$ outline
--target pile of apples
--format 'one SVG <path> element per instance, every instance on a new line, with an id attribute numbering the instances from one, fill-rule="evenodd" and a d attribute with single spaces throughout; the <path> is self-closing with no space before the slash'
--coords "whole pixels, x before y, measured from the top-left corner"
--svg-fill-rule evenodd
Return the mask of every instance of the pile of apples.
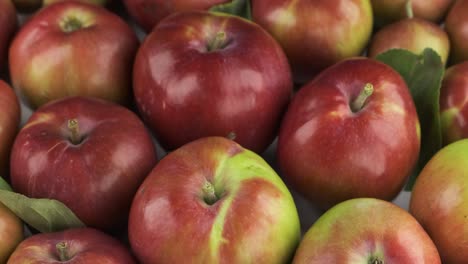
<path id="1" fill-rule="evenodd" d="M 259 263 L 468 264 L 468 138 L 468 0 L 204 0 L 0 0 L 0 89 L 0 263 Z M 420 170 L 416 170 L 425 134 L 410 85 L 398 71 L 378 59 L 380 55 L 395 49 L 405 50 L 417 55 L 432 48 L 441 66 L 447 69 L 440 85 L 439 113 L 443 145 Z M 406 211 L 393 202 L 414 173 L 418 174 Z M 304 199 L 322 215 L 308 226 L 297 208 L 297 200 Z"/>

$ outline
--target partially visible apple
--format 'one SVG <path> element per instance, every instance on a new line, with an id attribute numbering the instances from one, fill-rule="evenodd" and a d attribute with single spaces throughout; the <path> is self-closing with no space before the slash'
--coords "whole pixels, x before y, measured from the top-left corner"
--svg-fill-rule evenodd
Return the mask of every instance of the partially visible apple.
<path id="1" fill-rule="evenodd" d="M 130 252 L 116 239 L 97 230 L 89 228 L 76 228 L 54 233 L 37 234 L 30 237 L 23 241 L 17 248 L 12 255 L 6 264 L 23 264 L 27 263 L 46 264 L 54 264 L 58 263 L 77 264 L 93 263 L 98 264 L 135 264 L 136 262 Z"/>
<path id="2" fill-rule="evenodd" d="M 5 206 L 0 202 L 0 259 L 0 263 L 6 263 L 6 262 L 17 246 L 23 239 L 23 224 L 21 220 L 12 212 Z"/>
<path id="3" fill-rule="evenodd" d="M 11 156 L 11 182 L 14 190 L 31 198 L 52 198 L 60 201 L 69 207 L 87 226 L 94 227 L 108 231 L 124 226 L 126 222 L 132 199 L 138 188 L 157 161 L 155 148 L 150 134 L 138 117 L 128 109 L 110 102 L 92 98 L 78 97 L 71 97 L 49 103 L 35 111 L 16 137 Z"/>
<path id="4" fill-rule="evenodd" d="M 401 190 L 419 157 L 420 143 L 420 126 L 414 103 L 406 83 L 398 73 L 387 65 L 372 59 L 364 58 L 353 58 L 338 63 L 324 71 L 316 78 L 300 89 L 293 99 L 282 122 L 277 147 L 277 158 L 284 178 L 292 187 L 319 207 L 325 209 L 347 199 L 362 197 L 371 197 L 389 200 L 394 199 Z"/>
<path id="5" fill-rule="evenodd" d="M 410 203 L 410 211 L 426 230 L 434 242 L 438 249 L 440 255 L 444 264 L 462 264 L 467 263 L 468 257 L 468 155 L 468 139 L 465 139 L 452 143 L 442 149 L 432 157 L 419 175 L 413 188 Z"/>
<path id="6" fill-rule="evenodd" d="M 451 46 L 450 61 L 453 64 L 468 60 L 468 15 L 468 1 L 464 0 L 456 1 L 450 10 L 445 21 L 445 29 L 449 36 Z"/>
<path id="7" fill-rule="evenodd" d="M 36 11 L 42 7 L 58 2 L 63 1 L 70 1 L 68 0 L 11 0 L 14 4 L 20 13 L 31 13 Z M 113 0 L 75 0 L 77 1 L 94 4 L 104 6 L 105 4 Z"/>
<path id="8" fill-rule="evenodd" d="M 359 198 L 345 201 L 335 206 L 323 214 L 306 233 L 296 252 L 293 264 L 327 263 L 346 264 L 437 264 L 441 263 L 439 254 L 433 242 L 415 218 L 403 209 L 387 201 L 369 198 Z"/>
<path id="9" fill-rule="evenodd" d="M 161 21 L 146 38 L 138 52 L 134 68 L 134 94 L 138 108 L 143 118 L 155 132 L 157 139 L 166 150 L 172 150 L 201 137 L 212 136 L 231 136 L 244 147 L 259 153 L 263 152 L 272 142 L 276 135 L 280 121 L 292 94 L 292 82 L 289 64 L 285 55 L 278 43 L 264 30 L 256 24 L 236 16 L 202 11 L 192 11 L 175 14 Z"/>
<path id="10" fill-rule="evenodd" d="M 36 108 L 52 100 L 70 96 L 92 96 L 124 104 L 131 101 L 131 78 L 133 62 L 139 43 L 135 33 L 123 19 L 102 7 L 73 1 L 65 1 L 46 7 L 33 16 L 22 27 L 11 45 L 9 57 L 10 70 L 13 86 L 32 108 Z"/>
<path id="11" fill-rule="evenodd" d="M 447 63 L 450 46 L 448 35 L 442 28 L 435 24 L 426 20 L 415 18 L 407 18 L 388 25 L 381 29 L 373 35 L 372 39 L 369 45 L 368 52 L 368 57 L 375 57 L 381 53 L 394 48 L 405 49 L 415 53 L 416 54 L 421 54 L 425 48 L 431 48 L 439 54 L 444 65 Z"/>
<path id="12" fill-rule="evenodd" d="M 141 263 L 255 263 L 262 264 L 287 263 L 292 257 L 300 238 L 300 227 L 298 215 L 292 196 L 282 180 L 270 166 L 258 155 L 225 138 L 217 137 L 208 137 L 191 142 L 169 154 L 157 165 L 140 187 L 132 204 L 129 221 L 129 237 L 132 248 Z"/>
<path id="13" fill-rule="evenodd" d="M 251 0 L 253 20 L 258 23 L 273 35 L 283 48 L 288 58 L 293 71 L 295 83 L 304 83 L 310 80 L 326 68 L 346 58 L 360 55 L 366 47 L 371 35 L 373 24 L 372 8 L 369 0 L 330 0 L 326 1 L 320 0 Z"/>
<path id="14" fill-rule="evenodd" d="M 7 55 L 10 42 L 16 30 L 18 25 L 18 21 L 15 8 L 10 0 L 0 0 L 0 72 L 2 72 L 8 63 L 7 59 L 9 59 Z"/>
<path id="15" fill-rule="evenodd" d="M 19 101 L 16 95 L 13 90 L 8 84 L 1 80 L 0 81 L 0 177 L 8 178 L 8 171 L 10 156 L 11 148 L 16 135 L 17 135 L 19 128 L 21 115 L 21 111 Z"/>

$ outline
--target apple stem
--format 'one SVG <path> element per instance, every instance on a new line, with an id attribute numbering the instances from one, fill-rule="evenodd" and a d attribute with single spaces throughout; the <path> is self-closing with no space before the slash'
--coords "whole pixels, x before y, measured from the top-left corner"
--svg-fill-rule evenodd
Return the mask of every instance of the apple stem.
<path id="1" fill-rule="evenodd" d="M 407 18 L 411 18 L 410 19 L 414 17 L 412 5 L 412 1 L 411 0 L 407 0 L 406 3 L 405 8 L 406 10 L 406 14 Z"/>
<path id="2" fill-rule="evenodd" d="M 232 131 L 228 133 L 227 138 L 228 139 L 233 141 L 235 140 L 237 136 L 235 132 Z"/>
<path id="3" fill-rule="evenodd" d="M 80 138 L 79 132 L 80 133 L 79 129 L 79 125 L 78 120 L 74 118 L 75 119 L 72 119 L 68 120 L 68 129 L 70 130 L 71 134 L 70 141 L 71 139 L 72 144 L 76 145 L 80 143 L 81 139 Z"/>
<path id="4" fill-rule="evenodd" d="M 371 260 L 370 259 L 369 264 L 385 264 L 384 261 L 376 258 L 375 258 Z"/>
<path id="5" fill-rule="evenodd" d="M 209 52 L 217 50 L 223 48 L 226 42 L 226 33 L 223 31 L 219 31 L 211 42 L 209 42 L 207 48 Z"/>
<path id="6" fill-rule="evenodd" d="M 214 186 L 211 182 L 207 181 L 206 180 L 202 188 L 203 192 L 204 201 L 209 205 L 212 205 L 218 201 L 218 197 L 216 195 Z"/>
<path id="7" fill-rule="evenodd" d="M 66 33 L 70 33 L 80 29 L 83 27 L 83 23 L 78 18 L 74 17 L 68 17 L 60 23 L 61 29 Z"/>
<path id="8" fill-rule="evenodd" d="M 68 246 L 66 242 L 63 241 L 56 244 L 56 248 L 58 255 L 59 259 L 61 262 L 65 262 L 71 259 L 69 258 L 68 253 Z"/>
<path id="9" fill-rule="evenodd" d="M 373 85 L 369 83 L 366 83 L 364 87 L 360 92 L 358 96 L 351 104 L 351 109 L 353 112 L 357 112 L 361 110 L 364 106 L 368 98 L 373 94 L 374 90 Z"/>

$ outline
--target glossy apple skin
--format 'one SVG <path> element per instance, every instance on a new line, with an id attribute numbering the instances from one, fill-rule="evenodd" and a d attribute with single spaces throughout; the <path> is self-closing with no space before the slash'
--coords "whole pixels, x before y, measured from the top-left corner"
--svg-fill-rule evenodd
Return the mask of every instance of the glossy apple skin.
<path id="1" fill-rule="evenodd" d="M 277 159 L 285 181 L 290 183 L 292 187 L 319 207 L 325 209 L 347 199 L 362 197 L 372 197 L 387 200 L 395 198 L 402 188 L 418 158 L 420 146 L 420 125 L 414 104 L 406 84 L 397 72 L 380 62 L 365 58 L 353 58 L 338 63 L 324 71 L 315 79 L 300 89 L 293 99 L 282 122 L 277 147 Z M 353 112 L 350 107 L 350 102 L 354 100 L 367 83 L 373 84 L 374 91 L 360 111 Z"/>
<path id="2" fill-rule="evenodd" d="M 136 262 L 129 251 L 116 239 L 100 231 L 90 228 L 78 228 L 66 230 L 61 232 L 37 234 L 28 238 L 21 243 L 6 264 L 23 264 L 27 263 L 42 264 L 63 263 L 66 261 L 60 261 L 59 255 L 56 248 L 57 244 L 63 242 L 67 244 L 68 248 L 69 260 L 65 263 L 74 264 L 94 263 L 105 264 L 135 264 Z"/>
<path id="3" fill-rule="evenodd" d="M 12 212 L 0 202 L 0 256 L 0 263 L 6 263 L 9 257 L 15 249 L 18 244 L 22 241 L 23 237 L 23 224 L 21 220 Z"/>
<path id="4" fill-rule="evenodd" d="M 456 64 L 466 60 L 468 60 L 468 45 L 466 44 L 468 41 L 468 16 L 465 15 L 468 13 L 468 1 L 456 1 L 452 7 L 449 12 L 445 21 L 445 29 L 449 36 L 451 46 L 450 61 L 452 64 Z"/>
<path id="5" fill-rule="evenodd" d="M 253 20 L 270 32 L 281 45 L 287 55 L 292 68 L 295 82 L 303 84 L 315 77 L 321 71 L 339 61 L 346 58 L 360 55 L 365 48 L 371 36 L 373 21 L 372 9 L 369 0 L 272 0 L 268 1 L 260 0 L 252 0 L 252 12 Z"/>
<path id="6" fill-rule="evenodd" d="M 21 111 L 18 98 L 11 87 L 6 83 L 0 79 L 0 176 L 8 178 L 8 170 L 10 157 L 10 153 L 13 142 L 17 133 L 18 133 L 21 115 Z"/>
<path id="7" fill-rule="evenodd" d="M 52 102 L 37 110 L 20 131 L 14 143 L 11 158 L 11 182 L 14 190 L 29 197 L 57 199 L 66 205 L 88 226 L 106 230 L 120 227 L 125 224 L 133 197 L 138 188 L 155 164 L 157 159 L 154 145 L 148 131 L 138 117 L 127 109 L 116 104 L 98 99 L 79 97 L 72 97 Z M 74 143 L 71 139 L 73 135 L 67 124 L 70 119 L 77 119 L 79 126 L 78 136 L 82 143 Z"/>
<path id="8" fill-rule="evenodd" d="M 355 264 L 359 263 L 366 264 L 376 263 L 395 264 L 441 264 L 440 257 L 434 244 L 428 235 L 414 217 L 403 209 L 389 202 L 371 198 L 357 198 L 340 203 L 323 214 L 306 233 L 296 252 L 293 264 L 327 263 L 344 264 Z M 371 262 L 379 260 L 382 262 Z"/>
<path id="9" fill-rule="evenodd" d="M 433 156 L 419 175 L 413 188 L 410 204 L 410 211 L 425 229 L 434 242 L 438 249 L 444 264 L 464 264 L 468 258 L 468 179 L 466 175 L 468 160 L 468 140 L 464 139 L 448 145 Z"/>
<path id="10" fill-rule="evenodd" d="M 132 248 L 141 263 L 287 263 L 292 257 L 300 238 L 300 227 L 298 215 L 293 199 L 289 191 L 275 171 L 258 155 L 225 138 L 217 137 L 207 137 L 190 143 L 174 151 L 160 161 L 141 186 L 134 199 L 129 217 L 129 237 Z M 212 206 L 205 202 L 202 189 L 206 181 L 213 183 L 218 199 Z"/>
<path id="11" fill-rule="evenodd" d="M 9 60 L 10 70 L 13 86 L 25 100 L 28 105 L 34 109 L 52 100 L 70 96 L 88 96 L 100 98 L 124 104 L 129 102 L 131 98 L 131 82 L 132 66 L 139 43 L 135 33 L 124 20 L 102 7 L 73 1 L 65 1 L 44 8 L 28 20 L 15 37 L 10 49 Z M 82 23 L 82 28 L 69 32 L 64 32 L 63 26 L 72 18 L 79 19 Z"/>
<path id="12" fill-rule="evenodd" d="M 214 6 L 232 1 L 228 0 L 123 0 L 127 11 L 132 17 L 146 32 L 150 32 L 162 19 L 174 13 L 178 12 L 196 10 L 207 10 Z"/>
<path id="13" fill-rule="evenodd" d="M 276 135 L 280 120 L 292 95 L 292 79 L 287 59 L 280 47 L 270 35 L 256 24 L 235 16 L 197 11 L 176 14 L 162 21 L 146 38 L 138 52 L 134 69 L 134 94 L 138 108 L 144 120 L 155 132 L 157 139 L 166 150 L 172 150 L 198 138 L 209 136 L 226 136 L 235 133 L 235 140 L 243 146 L 258 153 L 263 152 L 273 140 Z M 210 52 L 207 47 L 219 32 L 224 32 L 227 42 L 224 47 Z"/>
<path id="14" fill-rule="evenodd" d="M 2 72 L 8 64 L 8 49 L 12 38 L 17 28 L 18 21 L 15 8 L 10 0 L 0 0 L 0 60 L 0 72 Z"/>
<path id="15" fill-rule="evenodd" d="M 17 8 L 18 12 L 25 13 L 31 13 L 36 11 L 42 7 L 58 2 L 63 1 L 71 1 L 69 0 L 11 0 Z M 74 0 L 76 1 L 93 4 L 104 6 L 106 3 L 112 1 L 110 0 Z"/>
<path id="16" fill-rule="evenodd" d="M 374 34 L 370 43 L 368 50 L 368 56 L 373 58 L 381 53 L 393 48 L 405 49 L 415 53 L 416 54 L 421 54 L 425 48 L 431 48 L 439 54 L 444 65 L 447 63 L 450 47 L 449 39 L 447 33 L 442 28 L 435 24 L 422 19 L 414 18 L 410 19 L 404 19 L 391 24 L 384 27 Z"/>

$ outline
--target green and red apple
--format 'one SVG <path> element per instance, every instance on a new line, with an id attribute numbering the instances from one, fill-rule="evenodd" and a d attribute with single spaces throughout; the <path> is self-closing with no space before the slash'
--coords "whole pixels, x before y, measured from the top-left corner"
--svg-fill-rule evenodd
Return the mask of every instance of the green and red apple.
<path id="1" fill-rule="evenodd" d="M 468 60 L 468 15 L 468 1 L 460 0 L 461 1 L 456 1 L 450 10 L 445 21 L 445 29 L 449 36 L 451 47 L 450 60 L 451 64 L 455 64 L 464 61 Z"/>
<path id="2" fill-rule="evenodd" d="M 15 138 L 18 132 L 20 123 L 21 113 L 20 104 L 18 99 L 12 88 L 8 84 L 1 80 L 0 81 L 0 177 L 8 178 L 8 171 L 10 156 L 11 149 Z"/>
<path id="3" fill-rule="evenodd" d="M 70 1 L 68 0 L 11 0 L 14 4 L 20 13 L 31 13 L 36 11 L 41 8 L 57 2 L 66 1 Z M 105 4 L 113 0 L 74 0 L 77 1 L 104 6 Z"/>
<path id="4" fill-rule="evenodd" d="M 2 72 L 8 64 L 8 51 L 11 39 L 12 39 L 18 25 L 18 21 L 15 8 L 11 1 L 12 0 L 0 0 L 0 60 L 0 72 Z"/>
<path id="5" fill-rule="evenodd" d="M 21 220 L 8 208 L 0 202 L 0 259 L 0 263 L 6 263 L 10 256 L 13 252 L 17 246 L 23 239 L 23 224 Z M 9 192 L 12 189 L 8 189 Z"/>

